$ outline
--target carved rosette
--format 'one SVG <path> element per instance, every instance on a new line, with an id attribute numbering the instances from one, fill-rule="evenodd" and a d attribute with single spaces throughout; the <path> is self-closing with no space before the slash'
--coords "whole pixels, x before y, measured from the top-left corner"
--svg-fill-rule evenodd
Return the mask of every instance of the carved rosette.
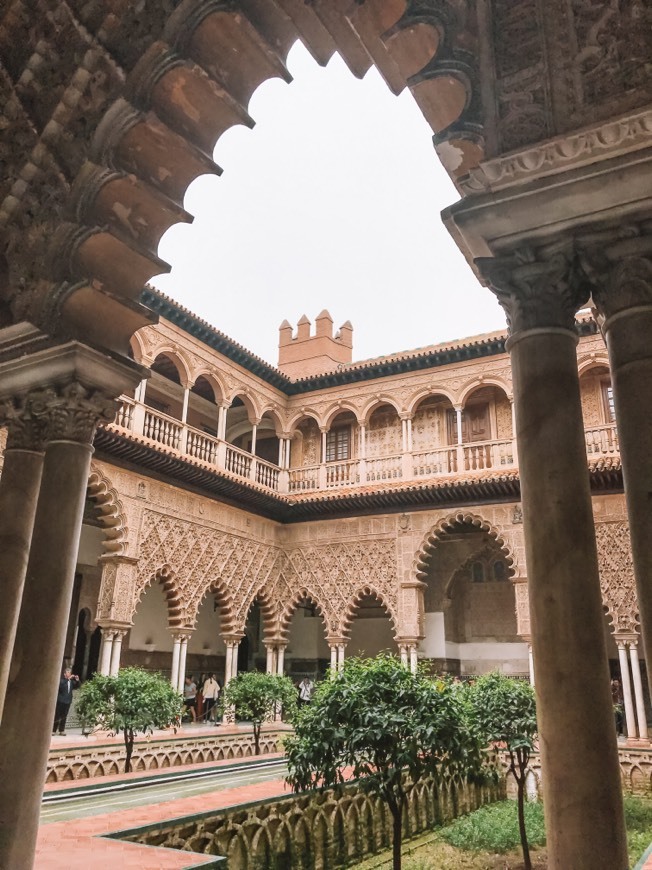
<path id="1" fill-rule="evenodd" d="M 505 311 L 511 334 L 532 329 L 559 328 L 573 330 L 577 310 L 588 301 L 590 290 L 585 277 L 577 266 L 572 248 L 555 246 L 536 251 L 528 247 L 523 247 L 511 255 L 492 258 L 478 258 L 475 262 Z"/>
<path id="2" fill-rule="evenodd" d="M 99 421 L 110 422 L 114 419 L 117 407 L 116 401 L 95 389 L 88 388 L 73 380 L 64 386 L 57 388 L 45 403 L 46 441 L 63 440 L 86 444 L 91 444 Z"/>

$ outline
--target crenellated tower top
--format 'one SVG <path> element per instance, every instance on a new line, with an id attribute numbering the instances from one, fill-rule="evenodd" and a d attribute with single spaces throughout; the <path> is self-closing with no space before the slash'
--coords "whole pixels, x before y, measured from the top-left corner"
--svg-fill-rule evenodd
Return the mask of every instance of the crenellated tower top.
<path id="1" fill-rule="evenodd" d="M 285 319 L 279 327 L 279 349 L 278 368 L 289 377 L 296 379 L 327 372 L 352 361 L 352 341 L 353 327 L 348 320 L 342 325 L 337 333 L 333 336 L 333 319 L 327 310 L 323 310 L 315 319 L 315 333 L 311 335 L 311 323 L 305 314 L 299 319 L 295 335 L 290 323 Z"/>

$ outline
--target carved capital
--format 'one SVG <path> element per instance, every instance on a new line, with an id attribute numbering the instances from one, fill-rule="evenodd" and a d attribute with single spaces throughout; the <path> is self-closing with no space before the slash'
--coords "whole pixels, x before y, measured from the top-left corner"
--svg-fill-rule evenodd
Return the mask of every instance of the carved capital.
<path id="1" fill-rule="evenodd" d="M 30 450 L 41 452 L 45 449 L 47 416 L 49 403 L 55 394 L 53 390 L 34 390 L 23 395 L 9 398 L 0 404 L 0 424 L 7 426 L 7 450 L 15 449 Z"/>
<path id="2" fill-rule="evenodd" d="M 577 243 L 581 264 L 591 286 L 593 301 L 599 322 L 607 320 L 614 315 L 632 308 L 652 305 L 652 221 L 634 225 L 623 225 L 601 231 L 579 239 Z"/>
<path id="3" fill-rule="evenodd" d="M 47 441 L 66 440 L 86 444 L 92 443 L 97 425 L 100 421 L 110 422 L 114 419 L 117 408 L 117 402 L 96 389 L 87 388 L 77 381 L 72 381 L 54 390 L 46 403 L 46 421 L 45 432 Z"/>
<path id="4" fill-rule="evenodd" d="M 590 290 L 582 272 L 578 269 L 572 248 L 566 245 L 562 248 L 557 246 L 536 251 L 526 246 L 511 255 L 492 258 L 478 258 L 475 262 L 506 313 L 511 334 L 530 329 L 561 328 L 573 331 L 576 311 L 589 300 Z"/>

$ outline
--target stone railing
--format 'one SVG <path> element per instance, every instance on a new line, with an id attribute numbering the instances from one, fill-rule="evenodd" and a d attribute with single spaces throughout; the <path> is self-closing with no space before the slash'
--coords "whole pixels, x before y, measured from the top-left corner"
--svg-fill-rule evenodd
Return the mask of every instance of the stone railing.
<path id="1" fill-rule="evenodd" d="M 132 759 L 133 772 L 155 770 L 189 764 L 253 757 L 255 753 L 252 731 L 239 729 L 205 735 L 188 736 L 184 734 L 161 739 L 136 739 Z M 73 746 L 54 747 L 50 749 L 45 782 L 73 781 L 124 773 L 124 743 L 121 738 L 114 741 L 102 743 L 92 738 L 86 741 L 80 737 L 81 742 Z M 265 727 L 261 734 L 261 755 L 282 751 L 282 740 L 287 734 L 288 728 Z"/>
<path id="2" fill-rule="evenodd" d="M 437 446 L 427 450 L 415 450 L 409 453 L 331 462 L 286 470 L 171 417 L 126 397 L 122 397 L 115 421 L 109 428 L 133 433 L 182 456 L 187 456 L 208 466 L 252 482 L 272 492 L 294 494 L 355 488 L 363 485 L 427 480 L 487 471 L 516 470 L 516 446 L 512 439 L 501 439 L 456 445 Z M 585 429 L 587 458 L 616 457 L 619 452 L 617 432 L 614 424 Z"/>
<path id="3" fill-rule="evenodd" d="M 253 803 L 164 822 L 138 829 L 118 832 L 110 836 L 136 843 L 174 848 L 196 853 L 226 856 L 229 870 L 277 867 L 286 870 L 334 870 L 357 863 L 369 856 L 391 848 L 392 834 L 392 818 L 384 803 L 374 796 L 363 793 L 354 784 L 339 794 L 329 791 L 321 793 L 313 792 Z M 483 805 L 504 798 L 505 788 L 503 779 L 496 784 L 482 786 L 450 781 L 438 787 L 433 780 L 425 780 L 413 787 L 404 819 L 404 840 L 409 839 Z"/>

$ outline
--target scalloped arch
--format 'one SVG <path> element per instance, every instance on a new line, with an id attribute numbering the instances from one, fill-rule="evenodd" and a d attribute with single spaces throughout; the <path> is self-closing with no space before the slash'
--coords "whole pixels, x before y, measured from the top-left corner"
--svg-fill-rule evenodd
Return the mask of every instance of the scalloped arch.
<path id="1" fill-rule="evenodd" d="M 265 639 L 271 639 L 278 636 L 278 613 L 279 605 L 274 603 L 266 590 L 260 587 L 251 594 L 249 598 L 243 604 L 237 617 L 234 617 L 233 626 L 236 633 L 244 633 L 248 616 L 253 606 L 258 605 L 262 614 L 263 635 Z"/>
<path id="2" fill-rule="evenodd" d="M 496 541 L 514 575 L 518 573 L 516 559 L 503 531 L 497 528 L 480 516 L 469 512 L 459 511 L 441 520 L 427 532 L 417 553 L 413 565 L 413 574 L 416 579 L 423 581 L 427 576 L 431 557 L 438 544 L 455 525 L 464 524 L 470 524 L 485 532 Z"/>
<path id="3" fill-rule="evenodd" d="M 147 590 L 155 583 L 160 583 L 164 592 L 168 609 L 168 626 L 172 629 L 188 628 L 183 619 L 182 597 L 177 586 L 176 575 L 171 566 L 167 562 L 150 573 L 147 579 L 138 592 L 131 615 L 132 620 Z"/>
<path id="4" fill-rule="evenodd" d="M 128 528 L 124 508 L 117 491 L 109 479 L 100 468 L 92 463 L 87 486 L 87 495 L 95 501 L 105 533 L 104 548 L 107 553 L 122 555 L 126 554 L 128 547 Z"/>
<path id="5" fill-rule="evenodd" d="M 340 621 L 340 633 L 344 636 L 349 635 L 352 623 L 362 600 L 366 597 L 372 597 L 376 598 L 386 611 L 391 624 L 394 635 L 396 638 L 398 621 L 397 616 L 387 599 L 371 584 L 366 584 L 358 588 L 343 611 Z"/>
<path id="6" fill-rule="evenodd" d="M 200 607 L 210 595 L 216 596 L 219 606 L 219 618 L 221 633 L 225 635 L 233 634 L 235 630 L 233 626 L 234 620 L 234 602 L 226 584 L 219 578 L 210 583 L 207 587 L 200 590 L 200 595 L 189 602 L 186 608 L 186 622 L 189 626 L 196 627 Z"/>
<path id="7" fill-rule="evenodd" d="M 327 610 L 320 601 L 318 596 L 306 586 L 303 586 L 295 592 L 290 601 L 284 607 L 279 616 L 279 635 L 287 642 L 289 638 L 290 629 L 292 618 L 297 609 L 303 602 L 308 601 L 314 604 L 322 620 L 325 636 L 328 636 L 329 631 L 329 627 L 326 615 Z"/>

